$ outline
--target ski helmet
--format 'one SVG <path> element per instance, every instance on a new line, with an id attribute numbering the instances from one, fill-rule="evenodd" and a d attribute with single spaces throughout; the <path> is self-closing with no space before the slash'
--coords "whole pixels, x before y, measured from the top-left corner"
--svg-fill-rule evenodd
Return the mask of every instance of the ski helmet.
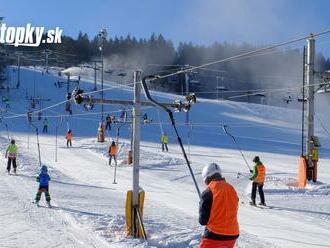
<path id="1" fill-rule="evenodd" d="M 48 169 L 46 165 L 43 165 L 41 168 L 41 172 L 45 172 L 46 173 Z"/>
<path id="2" fill-rule="evenodd" d="M 15 144 L 15 140 L 13 138 L 11 141 L 11 144 Z"/>
<path id="3" fill-rule="evenodd" d="M 258 163 L 256 162 L 260 162 L 260 160 L 259 156 L 255 156 L 253 160 L 253 162 Z"/>
<path id="4" fill-rule="evenodd" d="M 215 163 L 212 163 L 208 165 L 203 168 L 202 173 L 202 177 L 205 182 L 206 180 L 206 179 L 218 173 L 219 174 L 221 175 L 221 169 L 219 165 Z"/>

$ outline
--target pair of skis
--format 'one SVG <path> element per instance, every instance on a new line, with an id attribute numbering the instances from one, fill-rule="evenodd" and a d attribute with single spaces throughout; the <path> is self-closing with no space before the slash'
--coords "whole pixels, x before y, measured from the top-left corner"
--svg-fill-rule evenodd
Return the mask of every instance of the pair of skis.
<path id="1" fill-rule="evenodd" d="M 31 203 L 36 204 L 37 207 L 46 207 L 46 206 L 42 205 L 39 204 L 41 203 L 34 201 Z M 52 208 L 53 207 L 50 202 L 47 202 L 47 206 L 49 208 Z"/>

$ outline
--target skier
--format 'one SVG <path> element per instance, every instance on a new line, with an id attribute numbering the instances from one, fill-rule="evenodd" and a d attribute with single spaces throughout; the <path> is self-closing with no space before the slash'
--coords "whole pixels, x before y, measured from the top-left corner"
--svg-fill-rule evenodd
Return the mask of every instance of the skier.
<path id="1" fill-rule="evenodd" d="M 239 236 L 239 225 L 237 220 L 237 216 L 239 199 L 233 186 L 226 182 L 225 178 L 222 177 L 221 172 L 221 168 L 215 163 L 211 163 L 203 168 L 202 177 L 207 187 L 207 188 L 202 194 L 199 206 L 199 223 L 205 227 L 204 233 L 200 244 L 200 248 L 233 248 L 235 244 L 236 240 Z"/>
<path id="2" fill-rule="evenodd" d="M 70 144 L 70 147 L 72 147 L 72 142 L 73 134 L 71 129 L 69 129 L 66 135 L 67 145 L 68 148 Z"/>
<path id="3" fill-rule="evenodd" d="M 115 165 L 117 164 L 117 160 L 116 160 L 118 149 L 116 144 L 115 141 L 112 141 L 111 145 L 109 147 L 109 152 L 108 150 L 109 156 L 109 165 L 111 165 L 112 157 L 114 158 L 115 164 Z"/>
<path id="4" fill-rule="evenodd" d="M 38 121 L 41 121 L 42 117 L 42 112 L 40 110 L 38 113 Z"/>
<path id="5" fill-rule="evenodd" d="M 49 182 L 51 179 L 47 171 L 48 171 L 47 166 L 43 165 L 41 168 L 40 174 L 37 176 L 36 181 L 39 182 L 39 186 L 38 191 L 36 195 L 35 200 L 36 204 L 39 205 L 40 197 L 41 199 L 41 195 L 44 191 L 47 204 L 50 208 L 50 202 L 51 198 L 49 192 Z"/>
<path id="6" fill-rule="evenodd" d="M 251 200 L 250 204 L 255 206 L 256 204 L 255 199 L 256 201 L 256 191 L 258 187 L 258 189 L 261 203 L 260 201 L 259 205 L 261 205 L 266 206 L 265 201 L 265 199 L 263 189 L 265 179 L 266 169 L 265 167 L 258 156 L 255 156 L 253 160 L 253 161 L 255 164 L 254 169 L 249 172 L 253 173 L 251 177 L 250 178 L 251 181 L 253 181 L 252 186 L 251 196 Z"/>
<path id="7" fill-rule="evenodd" d="M 44 133 L 48 133 L 48 127 L 49 123 L 47 118 L 45 118 L 43 124 L 44 125 L 43 128 L 42 132 Z"/>
<path id="8" fill-rule="evenodd" d="M 123 110 L 120 115 L 120 122 L 125 123 L 126 122 L 127 114 L 125 110 Z"/>
<path id="9" fill-rule="evenodd" d="M 146 112 L 143 116 L 143 120 L 144 124 L 147 124 L 151 123 L 151 120 L 148 119 L 147 113 Z"/>
<path id="10" fill-rule="evenodd" d="M 16 175 L 16 169 L 17 167 L 16 160 L 18 148 L 16 144 L 14 139 L 12 139 L 10 144 L 7 149 L 5 154 L 5 158 L 9 157 L 8 158 L 7 168 L 8 174 L 10 174 L 11 166 L 11 162 L 13 165 L 14 172 Z"/>
<path id="11" fill-rule="evenodd" d="M 109 114 L 106 116 L 106 131 L 107 129 L 111 130 L 112 118 Z"/>
<path id="12" fill-rule="evenodd" d="M 10 109 L 9 100 L 10 99 L 6 96 L 4 96 L 2 97 L 2 101 L 5 105 L 5 108 L 8 109 Z"/>
<path id="13" fill-rule="evenodd" d="M 166 152 L 168 152 L 168 147 L 167 145 L 168 141 L 168 137 L 166 133 L 163 133 L 161 137 L 162 147 L 162 149 L 163 153 L 166 148 Z"/>

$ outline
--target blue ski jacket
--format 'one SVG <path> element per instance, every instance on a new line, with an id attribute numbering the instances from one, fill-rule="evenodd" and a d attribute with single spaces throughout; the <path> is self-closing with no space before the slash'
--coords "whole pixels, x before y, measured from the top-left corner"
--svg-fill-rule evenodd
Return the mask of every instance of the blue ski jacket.
<path id="1" fill-rule="evenodd" d="M 45 187 L 49 185 L 49 181 L 51 180 L 50 177 L 47 172 L 41 172 L 37 178 L 37 182 L 38 181 L 40 186 L 43 187 Z"/>

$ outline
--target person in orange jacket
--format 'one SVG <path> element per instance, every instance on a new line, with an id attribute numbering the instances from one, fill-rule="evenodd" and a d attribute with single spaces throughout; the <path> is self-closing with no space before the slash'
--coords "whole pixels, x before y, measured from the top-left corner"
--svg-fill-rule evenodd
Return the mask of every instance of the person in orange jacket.
<path id="1" fill-rule="evenodd" d="M 73 134 L 71 129 L 69 129 L 66 135 L 67 145 L 68 148 L 70 144 L 70 147 L 72 147 L 72 142 Z"/>
<path id="2" fill-rule="evenodd" d="M 259 205 L 266 206 L 264 193 L 263 189 L 265 178 L 266 172 L 266 168 L 262 162 L 260 160 L 259 156 L 255 156 L 253 160 L 253 161 L 255 164 L 254 168 L 249 172 L 253 173 L 250 179 L 252 181 L 251 200 L 250 204 L 254 206 L 256 205 L 256 193 L 258 187 L 258 189 L 260 198 L 260 202 Z"/>
<path id="3" fill-rule="evenodd" d="M 116 144 L 115 141 L 112 141 L 111 145 L 109 147 L 109 152 L 108 150 L 109 156 L 109 165 L 111 165 L 112 158 L 114 158 L 115 164 L 117 164 L 116 156 L 117 156 L 118 149 Z"/>
<path id="4" fill-rule="evenodd" d="M 203 168 L 202 175 L 204 181 L 207 186 L 207 188 L 202 194 L 199 205 L 199 223 L 205 227 L 205 229 L 200 244 L 200 248 L 233 248 L 237 239 L 239 236 L 239 226 L 237 218 L 239 199 L 233 186 L 226 182 L 225 178 L 222 177 L 221 172 L 221 168 L 215 163 L 211 163 Z"/>

